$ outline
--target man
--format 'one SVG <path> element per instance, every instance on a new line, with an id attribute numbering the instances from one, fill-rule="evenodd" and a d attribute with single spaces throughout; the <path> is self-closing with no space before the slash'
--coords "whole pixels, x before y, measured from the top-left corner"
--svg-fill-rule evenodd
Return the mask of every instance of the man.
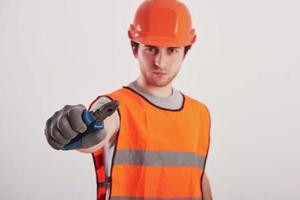
<path id="1" fill-rule="evenodd" d="M 126 200 L 145 199 L 183 199 L 212 200 L 210 185 L 208 179 L 204 172 L 209 146 L 210 119 L 208 110 L 205 105 L 187 96 L 172 87 L 172 82 L 180 70 L 181 65 L 186 55 L 196 38 L 195 32 L 192 28 L 190 13 L 184 4 L 176 0 L 148 0 L 143 2 L 137 10 L 133 24 L 131 24 L 128 32 L 134 57 L 139 61 L 140 74 L 137 80 L 122 88 L 107 95 L 101 96 L 94 100 L 89 109 L 94 111 L 103 105 L 113 100 L 118 100 L 120 103 L 118 111 L 104 120 L 104 128 L 96 131 L 82 138 L 77 150 L 81 152 L 92 153 L 94 160 L 98 184 L 98 199 Z M 82 118 L 82 114 L 86 108 L 82 105 L 66 106 L 51 117 L 46 124 L 45 134 L 50 145 L 56 149 L 62 149 L 73 138 L 86 131 L 87 127 Z"/>

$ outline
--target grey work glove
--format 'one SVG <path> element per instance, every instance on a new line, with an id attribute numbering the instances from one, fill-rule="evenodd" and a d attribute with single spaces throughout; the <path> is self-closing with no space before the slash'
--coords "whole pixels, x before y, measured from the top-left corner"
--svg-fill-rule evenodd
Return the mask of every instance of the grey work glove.
<path id="1" fill-rule="evenodd" d="M 62 109 L 54 113 L 52 117 L 47 120 L 45 130 L 45 135 L 50 146 L 57 150 L 62 150 L 64 146 L 70 142 L 70 140 L 77 136 L 79 134 L 84 133 L 87 129 L 86 125 L 82 119 L 82 112 L 86 109 L 82 104 L 78 105 L 70 106 L 72 105 L 67 105 Z M 77 148 L 88 148 L 100 143 L 107 135 L 105 128 L 95 131 L 95 133 L 89 134 L 81 139 L 81 145 Z"/>

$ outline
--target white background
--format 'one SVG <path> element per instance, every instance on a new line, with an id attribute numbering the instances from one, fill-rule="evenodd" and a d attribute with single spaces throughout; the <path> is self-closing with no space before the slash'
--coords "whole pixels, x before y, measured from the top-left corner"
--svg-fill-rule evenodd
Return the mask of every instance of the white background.
<path id="1" fill-rule="evenodd" d="M 296 0 L 225 0 L 190 0 L 185 2 L 190 9 L 198 36 L 197 42 L 189 53 L 174 84 L 176 88 L 206 104 L 210 110 L 212 119 L 211 144 L 207 166 L 207 173 L 210 179 L 214 197 L 221 200 L 279 200 L 283 199 L 296 200 L 300 199 L 299 187 L 300 183 L 300 149 L 299 145 L 300 119 L 299 71 L 300 34 L 299 19 L 300 1 Z M 136 78 L 139 72 L 137 63 L 131 53 L 126 31 L 141 0 L 113 0 L 107 1 L 85 0 L 0 0 L 0 93 L 1 111 L 0 132 L 1 136 L 0 151 L 0 200 L 20 199 L 37 200 L 59 199 L 63 200 L 84 199 L 96 199 L 96 179 L 91 155 L 74 152 L 55 151 L 48 145 L 44 136 L 45 122 L 54 112 L 65 105 L 82 103 L 88 105 L 96 96 L 107 93 L 127 84 Z"/>

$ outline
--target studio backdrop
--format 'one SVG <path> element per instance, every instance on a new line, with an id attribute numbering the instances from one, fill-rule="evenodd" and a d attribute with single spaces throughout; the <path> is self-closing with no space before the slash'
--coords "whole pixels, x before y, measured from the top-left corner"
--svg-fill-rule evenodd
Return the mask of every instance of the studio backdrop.
<path id="1" fill-rule="evenodd" d="M 174 84 L 175 88 L 207 105 L 211 115 L 211 142 L 206 167 L 206 171 L 211 183 L 214 199 L 219 200 L 279 200 L 283 199 L 296 200 L 300 199 L 299 187 L 300 183 L 300 149 L 299 145 L 300 137 L 300 59 L 300 34 L 299 19 L 300 2 L 295 0 L 278 1 L 264 0 L 241 1 L 233 0 L 188 0 L 184 1 L 190 10 L 198 39 L 185 59 L 180 72 Z M 0 95 L 1 109 L 0 132 L 1 136 L 0 149 L 0 199 L 7 200 L 27 199 L 32 200 L 53 200 L 96 199 L 96 178 L 92 156 L 74 151 L 56 151 L 49 146 L 44 135 L 45 122 L 50 116 L 65 105 L 83 104 L 87 106 L 99 95 L 106 94 L 128 84 L 137 78 L 139 71 L 138 64 L 131 51 L 127 31 L 133 19 L 134 12 L 142 0 L 112 0 L 108 1 L 90 0 L 0 0 Z"/>

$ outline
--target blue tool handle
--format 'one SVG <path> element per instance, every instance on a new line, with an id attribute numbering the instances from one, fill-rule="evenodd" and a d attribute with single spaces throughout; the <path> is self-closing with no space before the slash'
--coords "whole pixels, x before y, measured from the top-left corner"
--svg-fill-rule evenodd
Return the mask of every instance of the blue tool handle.
<path id="1" fill-rule="evenodd" d="M 83 133 L 78 134 L 75 138 L 72 139 L 69 143 L 64 146 L 64 150 L 71 150 L 76 148 L 80 146 L 81 143 L 81 139 L 89 134 L 93 134 L 96 131 L 104 128 L 104 124 L 103 121 L 96 121 L 92 111 L 84 110 L 82 116 L 82 118 L 84 122 L 87 126 L 88 127 L 86 131 Z"/>

